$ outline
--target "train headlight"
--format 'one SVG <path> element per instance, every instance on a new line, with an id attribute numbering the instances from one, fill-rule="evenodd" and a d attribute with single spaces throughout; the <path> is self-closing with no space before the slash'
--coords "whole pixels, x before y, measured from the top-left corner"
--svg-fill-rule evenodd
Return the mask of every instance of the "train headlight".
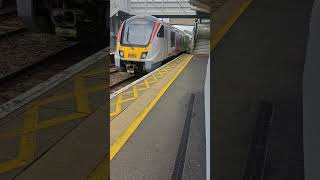
<path id="1" fill-rule="evenodd" d="M 143 59 L 147 57 L 147 52 L 143 52 L 141 55 L 141 59 Z"/>
<path id="2" fill-rule="evenodd" d="M 124 52 L 121 50 L 119 50 L 119 53 L 120 57 L 124 57 Z"/>

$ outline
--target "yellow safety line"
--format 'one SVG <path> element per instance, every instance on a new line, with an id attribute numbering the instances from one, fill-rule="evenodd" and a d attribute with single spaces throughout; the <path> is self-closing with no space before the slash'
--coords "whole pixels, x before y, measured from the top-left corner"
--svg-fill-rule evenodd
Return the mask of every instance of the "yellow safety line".
<path id="1" fill-rule="evenodd" d="M 48 120 L 38 123 L 37 125 L 32 127 L 14 130 L 9 132 L 0 134 L 0 140 L 3 140 L 15 137 L 20 136 L 27 134 L 32 133 L 36 131 L 54 126 L 55 126 L 62 123 L 74 120 L 88 116 L 88 114 L 80 113 L 72 113 L 70 114 L 65 115 L 58 117 L 52 118 Z"/>
<path id="2" fill-rule="evenodd" d="M 138 84 L 132 86 L 132 91 L 128 90 L 122 93 L 121 92 L 122 98 L 121 101 L 118 101 L 118 105 L 119 109 L 117 109 L 114 111 L 110 113 L 110 117 L 118 115 L 121 111 L 121 107 L 119 104 L 120 104 L 135 100 L 137 99 L 139 95 L 139 91 L 142 91 L 147 89 L 150 88 L 148 79 L 152 76 L 152 78 L 155 80 L 150 82 L 153 83 L 158 82 L 157 76 L 161 75 L 159 76 L 163 77 L 167 72 L 168 74 L 168 71 L 162 72 L 162 69 L 158 69 L 160 70 L 145 79 L 143 80 L 145 81 Z M 179 57 L 174 61 L 170 62 L 170 64 L 166 64 L 163 68 L 169 66 L 173 66 L 173 65 L 177 66 L 177 64 L 181 62 L 181 58 Z M 122 97 L 124 96 L 129 94 L 133 94 L 133 96 L 132 97 L 124 98 Z M 110 106 L 113 106 L 117 104 L 113 102 L 112 102 L 111 101 Z M 145 85 L 145 87 L 138 88 L 138 86 L 143 86 L 141 85 Z M 188 56 L 184 54 L 183 57 L 188 57 Z"/>
<path id="3" fill-rule="evenodd" d="M 21 136 L 20 143 L 20 148 L 19 150 L 17 159 L 7 161 L 3 163 L 0 163 L 0 173 L 3 173 L 12 169 L 14 169 L 24 165 L 28 162 L 33 159 L 36 149 L 36 138 L 34 133 L 29 133 L 31 134 L 25 134 Z M 25 116 L 24 124 L 24 128 L 34 128 L 37 126 L 38 120 L 38 108 L 35 106 L 26 111 Z"/>
<path id="4" fill-rule="evenodd" d="M 154 81 L 151 81 L 153 83 L 153 82 L 157 82 L 158 79 L 155 75 L 155 74 L 150 75 L 153 77 Z M 150 81 L 149 81 L 149 82 L 150 82 Z"/>
<path id="5" fill-rule="evenodd" d="M 40 101 L 38 105 L 38 106 L 43 105 L 45 105 L 53 102 L 65 100 L 70 98 L 74 97 L 74 93 L 66 93 L 62 95 L 52 96 L 45 99 L 41 100 Z M 107 87 L 106 85 L 95 85 L 89 88 L 85 87 L 81 87 L 80 83 L 79 85 L 78 83 L 78 88 L 83 89 L 81 90 L 86 90 L 87 93 L 91 93 L 104 90 L 108 88 Z M 76 89 L 75 91 L 77 91 Z"/>
<path id="6" fill-rule="evenodd" d="M 20 150 L 18 154 L 18 159 L 22 160 L 23 161 L 29 161 L 33 159 L 36 149 L 36 142 L 35 138 L 36 138 L 34 133 L 30 133 L 26 134 L 23 134 L 21 138 L 20 145 Z M 30 129 L 37 128 L 38 120 L 39 119 L 38 114 L 38 106 L 33 106 L 32 108 L 28 109 L 25 113 L 24 125 L 24 129 Z"/>
<path id="7" fill-rule="evenodd" d="M 245 0 L 237 10 L 227 21 L 219 31 L 215 34 L 214 34 L 212 39 L 210 43 L 211 45 L 212 43 L 211 50 L 213 50 L 221 40 L 223 37 L 229 30 L 236 21 L 241 15 L 248 7 L 252 2 L 254 0 Z"/>
<path id="8" fill-rule="evenodd" d="M 144 85 L 144 87 L 142 87 L 136 90 L 141 91 L 142 91 L 146 90 L 150 88 L 150 87 L 148 82 L 145 78 L 143 82 L 139 84 L 140 86 Z"/>
<path id="9" fill-rule="evenodd" d="M 135 97 L 131 97 L 129 98 L 123 99 L 122 102 L 123 103 L 134 100 L 137 98 Z M 131 92 L 132 92 L 132 91 L 131 90 Z"/>
<path id="10" fill-rule="evenodd" d="M 133 97 L 128 98 L 124 99 L 123 98 L 121 102 L 124 103 L 129 101 L 134 100 L 137 98 L 138 98 L 138 90 L 136 86 L 133 86 L 133 91 L 130 91 L 127 92 L 122 94 L 122 95 L 127 94 L 128 94 L 128 92 L 129 92 L 134 95 L 133 96 Z"/>
<path id="11" fill-rule="evenodd" d="M 133 88 L 133 93 L 135 98 L 139 97 L 138 96 L 138 93 L 137 88 L 135 85 Z"/>
<path id="12" fill-rule="evenodd" d="M 80 77 L 74 81 L 74 87 L 75 85 L 74 92 L 76 103 L 77 110 L 80 112 L 90 113 L 90 107 L 88 94 L 86 90 L 84 90 L 85 85 L 82 77 Z"/>
<path id="13" fill-rule="evenodd" d="M 110 116 L 114 116 L 118 114 L 119 114 L 119 113 L 121 109 L 122 97 L 121 93 L 119 96 L 118 94 L 118 97 L 116 105 L 116 110 L 114 112 L 110 113 Z"/>
<path id="14" fill-rule="evenodd" d="M 156 75 L 160 74 L 160 77 L 163 77 L 163 72 L 160 70 L 159 70 Z"/>
<path id="15" fill-rule="evenodd" d="M 149 82 L 145 79 L 144 78 L 144 83 L 147 89 L 148 88 L 151 86 L 149 86 Z"/>
<path id="16" fill-rule="evenodd" d="M 0 174 L 4 173 L 5 172 L 10 171 L 10 170 L 18 168 L 27 164 L 29 162 L 18 160 L 20 159 L 13 159 L 15 160 L 10 160 L 0 164 Z"/>
<path id="17" fill-rule="evenodd" d="M 193 56 L 191 55 L 190 57 L 185 63 L 177 72 L 173 77 L 160 91 L 156 96 L 149 104 L 140 114 L 131 124 L 122 136 L 117 139 L 111 146 L 110 151 L 110 160 L 112 160 L 114 156 L 118 153 L 121 148 L 125 143 L 131 136 L 134 132 L 136 129 L 144 119 L 146 116 L 161 97 L 175 80 L 178 76 L 183 70 L 191 60 Z"/>

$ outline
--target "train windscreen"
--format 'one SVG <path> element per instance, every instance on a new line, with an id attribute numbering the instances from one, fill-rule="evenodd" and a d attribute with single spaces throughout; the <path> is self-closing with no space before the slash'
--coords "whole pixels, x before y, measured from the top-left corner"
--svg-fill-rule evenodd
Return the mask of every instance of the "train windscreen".
<path id="1" fill-rule="evenodd" d="M 133 19 L 129 21 L 126 22 L 125 25 L 122 36 L 121 40 L 121 44 L 125 45 L 138 46 L 147 46 L 149 43 L 150 39 L 152 35 L 153 29 L 155 25 L 155 22 L 151 20 L 143 18 L 139 18 L 141 19 Z"/>

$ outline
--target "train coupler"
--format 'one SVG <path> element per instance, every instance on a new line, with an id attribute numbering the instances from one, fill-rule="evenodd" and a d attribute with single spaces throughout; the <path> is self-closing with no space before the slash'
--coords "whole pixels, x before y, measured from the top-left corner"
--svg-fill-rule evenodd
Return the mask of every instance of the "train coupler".
<path id="1" fill-rule="evenodd" d="M 134 74 L 136 69 L 137 69 L 137 66 L 134 64 L 126 64 L 126 69 L 128 73 Z"/>

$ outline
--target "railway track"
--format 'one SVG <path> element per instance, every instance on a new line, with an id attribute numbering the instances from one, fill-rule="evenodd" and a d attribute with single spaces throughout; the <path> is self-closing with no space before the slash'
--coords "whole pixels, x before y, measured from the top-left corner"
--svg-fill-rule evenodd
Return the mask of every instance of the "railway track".
<path id="1" fill-rule="evenodd" d="M 14 98 L 20 94 L 43 82 L 58 73 L 82 60 L 103 48 L 101 43 L 93 46 L 88 46 L 72 41 L 68 41 L 63 38 L 51 34 L 39 33 L 32 33 L 27 31 L 24 27 L 21 19 L 16 16 L 16 12 L 12 12 L 4 13 L 0 11 L 0 74 L 0 105 Z"/>
<path id="2" fill-rule="evenodd" d="M 9 4 L 3 4 L 3 7 L 0 7 L 0 16 L 12 13 L 16 13 L 17 12 L 17 8 L 15 3 L 11 4 L 13 3 Z"/>
<path id="3" fill-rule="evenodd" d="M 116 68 L 114 64 L 111 63 L 110 66 L 110 84 L 109 86 L 110 90 L 110 94 L 112 94 L 122 88 L 128 85 L 141 77 L 143 75 L 133 75 L 129 73 L 125 72 L 121 72 L 119 68 Z M 172 57 L 163 62 L 164 64 L 169 62 L 173 59 L 177 57 L 182 54 L 179 54 L 179 55 Z M 113 60 L 111 59 L 110 59 L 111 61 Z"/>
<path id="4" fill-rule="evenodd" d="M 127 73 L 128 72 L 114 71 L 112 72 L 110 67 L 110 82 L 109 86 L 110 90 L 110 94 L 111 94 L 116 91 L 129 84 L 138 78 L 137 76 Z"/>
<path id="5" fill-rule="evenodd" d="M 6 37 L 22 32 L 26 31 L 26 29 L 22 21 L 17 15 L 15 11 L 9 11 L 8 13 L 4 13 L 4 11 L 0 16 L 0 38 Z"/>
<path id="6" fill-rule="evenodd" d="M 63 50 L 33 65 L 19 71 L 18 71 L 12 75 L 0 80 L 0 105 L 16 97 L 22 93 L 43 82 L 64 70 L 79 62 L 89 56 L 93 54 L 102 49 L 101 45 L 94 46 L 90 46 L 84 45 L 79 43 L 73 46 Z"/>

